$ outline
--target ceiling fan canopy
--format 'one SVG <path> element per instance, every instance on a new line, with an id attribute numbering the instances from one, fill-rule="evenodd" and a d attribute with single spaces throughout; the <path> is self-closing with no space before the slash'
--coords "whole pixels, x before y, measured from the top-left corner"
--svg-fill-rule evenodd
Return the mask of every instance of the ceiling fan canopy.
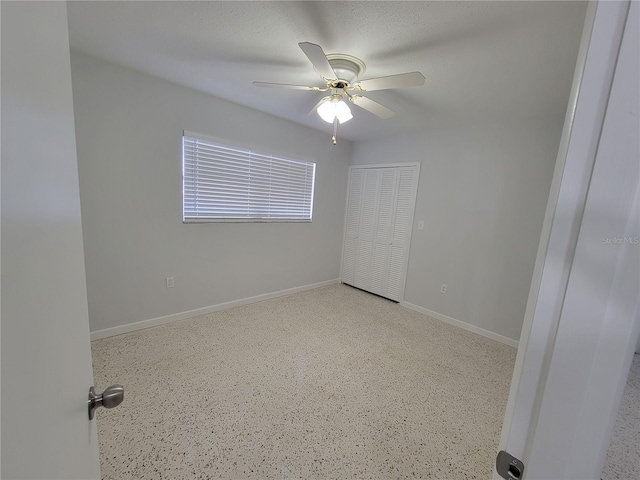
<path id="1" fill-rule="evenodd" d="M 308 42 L 302 42 L 298 44 L 326 85 L 322 87 L 262 82 L 254 82 L 255 86 L 272 87 L 319 92 L 331 91 L 330 95 L 322 98 L 309 113 L 317 112 L 326 121 L 334 124 L 333 144 L 336 144 L 336 132 L 338 122 L 343 123 L 352 118 L 349 107 L 343 100 L 345 94 L 349 102 L 383 119 L 391 118 L 394 114 L 392 110 L 369 98 L 363 96 L 361 92 L 418 86 L 424 85 L 425 77 L 419 72 L 411 72 L 363 80 L 358 80 L 366 70 L 365 62 L 356 57 L 344 54 L 325 54 L 321 46 Z"/>
<path id="2" fill-rule="evenodd" d="M 342 86 L 337 86 L 334 88 L 342 88 L 354 84 L 357 80 L 366 70 L 366 66 L 363 61 L 353 56 L 344 54 L 328 54 L 326 57 L 336 77 L 338 84 L 343 83 L 346 85 Z"/>

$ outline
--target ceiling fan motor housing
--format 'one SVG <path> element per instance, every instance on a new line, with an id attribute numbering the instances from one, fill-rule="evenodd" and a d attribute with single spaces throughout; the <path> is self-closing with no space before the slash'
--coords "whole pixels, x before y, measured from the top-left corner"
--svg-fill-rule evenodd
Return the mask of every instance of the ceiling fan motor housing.
<path id="1" fill-rule="evenodd" d="M 344 54 L 328 54 L 326 56 L 332 68 L 336 75 L 338 81 L 330 85 L 334 88 L 343 88 L 350 85 L 353 85 L 366 69 L 366 67 L 363 61 L 355 57 Z"/>

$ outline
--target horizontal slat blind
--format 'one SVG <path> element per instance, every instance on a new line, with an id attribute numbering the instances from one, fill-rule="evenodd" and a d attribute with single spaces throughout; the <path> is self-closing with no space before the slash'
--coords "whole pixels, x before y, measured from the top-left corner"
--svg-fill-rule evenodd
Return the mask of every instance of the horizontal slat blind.
<path id="1" fill-rule="evenodd" d="M 182 146 L 183 168 L 183 221 L 221 221 L 230 220 L 253 221 L 310 221 L 312 217 L 315 170 L 315 163 L 287 159 L 216 144 L 210 141 L 185 135 Z"/>

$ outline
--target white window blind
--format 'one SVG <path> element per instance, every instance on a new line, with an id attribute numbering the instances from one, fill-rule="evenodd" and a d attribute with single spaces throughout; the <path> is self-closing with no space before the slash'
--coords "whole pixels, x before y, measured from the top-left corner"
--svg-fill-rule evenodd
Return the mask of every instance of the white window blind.
<path id="1" fill-rule="evenodd" d="M 183 222 L 214 221 L 311 221 L 312 216 L 315 170 L 315 163 L 293 160 L 217 144 L 211 141 L 184 133 L 182 145 L 183 169 Z"/>

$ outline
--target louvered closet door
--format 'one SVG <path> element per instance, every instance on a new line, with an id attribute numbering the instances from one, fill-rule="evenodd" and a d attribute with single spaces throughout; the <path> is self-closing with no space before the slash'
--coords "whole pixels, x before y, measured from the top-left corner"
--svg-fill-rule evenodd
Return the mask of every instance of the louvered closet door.
<path id="1" fill-rule="evenodd" d="M 378 168 L 365 167 L 351 169 L 347 207 L 342 272 L 341 278 L 343 282 L 399 302 L 403 293 L 418 177 L 418 166 L 400 167 L 385 167 Z"/>
<path id="2" fill-rule="evenodd" d="M 389 263 L 389 271 L 387 293 L 388 298 L 399 301 L 404 288 L 404 282 L 406 275 L 406 257 L 409 252 L 411 229 L 418 177 L 416 167 L 398 167 L 396 202 L 393 215 L 393 224 Z"/>
<path id="3" fill-rule="evenodd" d="M 374 235 L 377 219 L 379 195 L 379 177 L 380 171 L 377 169 L 365 169 L 361 205 L 361 211 L 358 231 L 354 286 L 367 290 L 370 290 L 372 267 L 371 257 L 373 249 L 374 239 Z"/>
<path id="4" fill-rule="evenodd" d="M 375 226 L 371 258 L 371 280 L 368 290 L 376 294 L 387 297 L 389 296 L 388 288 L 392 238 L 393 215 L 395 205 L 397 168 L 385 168 L 378 171 L 378 205 Z"/>
<path id="5" fill-rule="evenodd" d="M 357 244 L 360 216 L 362 197 L 362 191 L 364 175 L 364 170 L 360 169 L 357 170 L 353 169 L 350 174 L 345 231 L 345 238 L 343 250 L 342 279 L 343 282 L 351 285 L 355 285 L 355 270 L 357 251 Z"/>

